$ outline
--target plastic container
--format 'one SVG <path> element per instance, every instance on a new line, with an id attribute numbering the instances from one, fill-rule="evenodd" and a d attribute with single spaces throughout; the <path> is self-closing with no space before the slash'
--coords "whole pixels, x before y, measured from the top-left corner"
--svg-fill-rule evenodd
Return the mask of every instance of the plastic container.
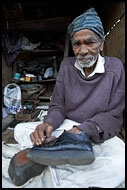
<path id="1" fill-rule="evenodd" d="M 20 73 L 14 73 L 13 78 L 14 79 L 19 80 L 20 78 Z"/>
<path id="2" fill-rule="evenodd" d="M 38 81 L 42 81 L 42 76 L 40 75 L 38 75 L 37 78 Z"/>

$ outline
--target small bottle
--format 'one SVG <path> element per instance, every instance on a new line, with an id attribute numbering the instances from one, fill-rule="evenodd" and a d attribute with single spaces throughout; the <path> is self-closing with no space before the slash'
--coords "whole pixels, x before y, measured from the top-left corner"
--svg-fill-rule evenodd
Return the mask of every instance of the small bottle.
<path id="1" fill-rule="evenodd" d="M 37 76 L 38 81 L 42 81 L 42 76 L 40 75 Z"/>

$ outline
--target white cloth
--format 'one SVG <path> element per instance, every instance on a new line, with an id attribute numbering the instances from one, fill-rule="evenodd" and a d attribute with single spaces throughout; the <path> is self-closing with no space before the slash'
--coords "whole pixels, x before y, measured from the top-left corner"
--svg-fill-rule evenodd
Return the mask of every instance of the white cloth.
<path id="1" fill-rule="evenodd" d="M 52 188 L 53 186 L 53 185 L 50 172 L 49 173 L 49 168 L 48 168 L 40 175 L 33 178 L 32 178 L 23 185 L 21 186 L 15 186 L 12 182 L 9 176 L 8 171 L 8 167 L 11 159 L 14 155 L 20 151 L 21 151 L 19 144 L 10 144 L 6 145 L 2 143 L 2 188 Z"/>
<path id="2" fill-rule="evenodd" d="M 53 187 L 58 188 L 87 188 L 90 186 L 109 188 L 115 188 L 121 184 L 122 183 L 124 183 L 125 175 L 125 145 L 123 141 L 119 138 L 118 137 L 114 137 L 110 139 L 99 145 L 95 144 L 93 144 L 93 150 L 95 154 L 95 158 L 94 162 L 88 165 L 80 166 L 70 165 L 70 164 L 54 166 L 49 166 L 48 168 L 50 171 L 52 178 Z M 41 122 L 32 122 L 30 123 L 21 123 L 19 124 L 15 127 L 14 136 L 16 140 L 19 144 L 21 148 L 21 149 L 29 147 L 33 147 L 29 136 L 31 132 L 33 132 L 38 124 L 43 123 Z M 66 119 L 63 123 L 59 128 L 52 132 L 52 136 L 53 135 L 57 137 L 62 133 L 65 128 L 67 130 L 71 129 L 73 125 L 79 124 L 79 123 Z"/>
<path id="3" fill-rule="evenodd" d="M 89 77 L 93 76 L 95 73 L 104 73 L 105 71 L 104 65 L 105 61 L 105 58 L 103 57 L 99 54 L 96 66 L 91 74 L 87 76 Z M 83 75 L 85 76 L 85 73 L 83 69 L 78 63 L 76 60 L 75 65 L 75 67 L 79 70 L 80 70 Z"/>

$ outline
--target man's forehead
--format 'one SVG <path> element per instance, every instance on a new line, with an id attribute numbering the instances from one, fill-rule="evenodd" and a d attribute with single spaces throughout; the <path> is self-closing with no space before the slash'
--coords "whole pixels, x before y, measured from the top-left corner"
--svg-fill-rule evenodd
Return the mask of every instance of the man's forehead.
<path id="1" fill-rule="evenodd" d="M 97 33 L 96 35 L 95 32 L 92 31 L 87 29 L 83 29 L 85 30 L 81 30 L 75 33 L 74 32 L 73 39 L 82 39 L 80 38 L 89 39 L 98 39 Z"/>

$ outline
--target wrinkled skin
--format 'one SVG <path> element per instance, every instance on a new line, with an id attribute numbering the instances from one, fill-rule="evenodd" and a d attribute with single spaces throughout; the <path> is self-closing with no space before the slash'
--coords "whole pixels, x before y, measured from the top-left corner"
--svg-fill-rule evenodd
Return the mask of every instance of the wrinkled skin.
<path id="1" fill-rule="evenodd" d="M 99 38 L 96 34 L 96 33 L 91 30 L 87 29 L 84 29 L 79 31 L 75 33 L 74 33 L 72 41 L 72 45 L 75 56 L 79 56 L 78 55 L 86 57 L 84 56 L 94 56 L 92 57 L 97 58 L 101 50 L 102 52 L 103 48 L 103 44 L 104 44 L 103 40 L 99 39 Z M 96 61 L 95 64 L 92 66 L 88 68 L 85 68 L 84 71 L 86 75 L 86 77 L 93 72 L 94 69 L 96 65 Z M 84 65 L 90 61 L 89 59 L 83 59 L 82 62 Z"/>

